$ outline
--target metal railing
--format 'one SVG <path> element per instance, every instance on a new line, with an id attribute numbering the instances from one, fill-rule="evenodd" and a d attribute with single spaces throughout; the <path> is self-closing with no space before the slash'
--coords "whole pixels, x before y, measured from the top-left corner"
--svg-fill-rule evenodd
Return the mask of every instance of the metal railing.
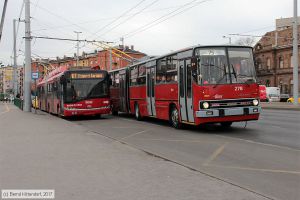
<path id="1" fill-rule="evenodd" d="M 23 100 L 19 98 L 14 98 L 14 105 L 16 106 L 22 110 L 23 110 Z"/>

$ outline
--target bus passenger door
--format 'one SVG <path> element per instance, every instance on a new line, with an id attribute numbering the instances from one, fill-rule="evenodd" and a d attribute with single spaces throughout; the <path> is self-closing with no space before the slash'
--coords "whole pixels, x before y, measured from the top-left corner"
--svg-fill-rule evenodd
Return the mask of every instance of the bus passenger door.
<path id="1" fill-rule="evenodd" d="M 155 70 L 154 66 L 150 68 L 147 68 L 147 85 L 147 108 L 149 116 L 156 116 L 155 101 L 154 89 L 155 85 Z"/>
<path id="2" fill-rule="evenodd" d="M 179 65 L 179 102 L 180 106 L 181 120 L 186 122 L 190 122 L 193 123 L 194 121 L 193 108 L 192 89 L 192 81 L 191 66 L 191 62 L 190 58 L 185 60 L 180 60 Z"/>
<path id="3" fill-rule="evenodd" d="M 125 69 L 119 72 L 119 86 L 120 104 L 120 111 L 123 112 L 129 112 L 129 102 L 128 85 L 128 77 L 126 75 L 126 69 Z"/>

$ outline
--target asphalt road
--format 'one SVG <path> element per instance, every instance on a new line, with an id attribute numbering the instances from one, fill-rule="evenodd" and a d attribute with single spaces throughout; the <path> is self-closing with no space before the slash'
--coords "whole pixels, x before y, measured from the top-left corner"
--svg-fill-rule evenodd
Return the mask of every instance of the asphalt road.
<path id="1" fill-rule="evenodd" d="M 109 200 L 165 200 L 169 199 L 182 200 L 266 200 L 267 198 L 233 185 L 180 165 L 140 151 L 134 143 L 141 145 L 138 139 L 144 134 L 150 133 L 147 138 L 141 138 L 147 145 L 151 145 L 151 140 L 158 138 L 163 132 L 156 134 L 157 126 L 160 131 L 171 130 L 168 126 L 152 123 L 139 123 L 127 118 L 119 118 L 94 120 L 68 121 L 40 112 L 36 114 L 20 111 L 16 106 L 0 103 L 0 189 L 55 189 L 55 200 L 64 200 L 100 199 Z M 124 144 L 100 134 L 104 133 L 124 141 L 132 141 L 130 145 Z M 75 123 L 85 123 L 99 128 L 87 128 Z M 175 141 L 171 140 L 170 144 L 166 145 L 164 154 L 168 154 L 167 149 L 173 150 L 170 146 Z M 211 152 L 219 144 L 211 140 L 212 144 Z M 198 141 L 191 141 L 187 139 L 187 143 L 203 144 Z M 172 134 L 174 138 L 183 136 L 179 133 Z M 166 135 L 166 139 L 172 139 L 169 131 Z M 187 155 L 186 163 L 193 157 Z M 183 147 L 182 154 L 186 153 L 183 149 L 189 146 L 179 145 Z M 208 163 L 212 162 L 213 156 L 205 162 Z M 191 145 L 191 156 L 194 149 Z M 208 141 L 203 142 L 205 148 Z M 179 148 L 175 153 L 180 152 Z M 203 157 L 203 152 L 199 157 Z"/>
<path id="2" fill-rule="evenodd" d="M 260 121 L 254 122 L 249 122 L 244 129 L 245 123 L 235 123 L 232 128 L 225 130 L 221 127 L 216 125 L 208 126 L 203 128 L 195 127 L 188 127 L 183 130 L 176 130 L 170 127 L 167 122 L 151 119 L 146 119 L 140 122 L 127 115 L 121 115 L 117 117 L 109 116 L 105 116 L 101 119 L 87 118 L 76 119 L 70 120 L 74 123 L 84 126 L 93 132 L 110 138 L 157 156 L 224 181 L 272 199 L 293 200 L 300 200 L 300 122 L 299 111 L 267 110 L 263 110 Z"/>

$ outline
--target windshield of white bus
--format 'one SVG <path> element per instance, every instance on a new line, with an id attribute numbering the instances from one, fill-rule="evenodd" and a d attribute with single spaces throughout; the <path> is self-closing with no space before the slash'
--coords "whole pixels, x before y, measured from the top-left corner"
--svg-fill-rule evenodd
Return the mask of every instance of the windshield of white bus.
<path id="1" fill-rule="evenodd" d="M 65 98 L 66 96 L 65 102 L 75 102 L 87 99 L 97 98 L 106 97 L 108 96 L 108 89 L 109 91 L 108 84 L 108 80 L 103 78 L 81 78 L 80 76 L 73 79 L 71 75 L 71 77 L 67 82 L 66 87 Z"/>
<path id="2" fill-rule="evenodd" d="M 252 52 L 250 48 L 228 48 L 226 51 L 226 48 L 200 48 L 196 50 L 195 54 L 197 57 L 199 62 L 198 63 L 198 84 L 205 85 L 211 84 L 215 85 L 222 84 L 241 83 L 245 83 L 256 82 Z"/>

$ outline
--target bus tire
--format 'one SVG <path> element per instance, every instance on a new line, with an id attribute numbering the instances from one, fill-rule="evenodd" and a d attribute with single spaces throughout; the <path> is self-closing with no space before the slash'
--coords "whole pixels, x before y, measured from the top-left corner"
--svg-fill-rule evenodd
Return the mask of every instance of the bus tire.
<path id="1" fill-rule="evenodd" d="M 112 115 L 117 116 L 118 114 L 118 110 L 115 110 L 114 106 L 112 106 L 111 109 Z"/>
<path id="2" fill-rule="evenodd" d="M 112 110 L 112 115 L 117 116 L 118 116 L 118 111 L 114 110 Z"/>
<path id="3" fill-rule="evenodd" d="M 233 122 L 222 122 L 220 123 L 222 127 L 227 128 L 231 127 L 232 123 Z"/>
<path id="4" fill-rule="evenodd" d="M 141 116 L 139 108 L 138 103 L 135 103 L 135 118 L 139 121 L 143 120 L 142 119 L 142 116 Z"/>
<path id="5" fill-rule="evenodd" d="M 60 107 L 61 106 L 57 105 L 57 116 L 61 118 L 62 117 Z"/>
<path id="6" fill-rule="evenodd" d="M 176 107 L 177 106 L 172 106 L 171 108 L 170 115 L 169 119 L 171 126 L 177 129 L 181 129 L 182 127 L 182 125 L 179 119 L 179 113 Z"/>

